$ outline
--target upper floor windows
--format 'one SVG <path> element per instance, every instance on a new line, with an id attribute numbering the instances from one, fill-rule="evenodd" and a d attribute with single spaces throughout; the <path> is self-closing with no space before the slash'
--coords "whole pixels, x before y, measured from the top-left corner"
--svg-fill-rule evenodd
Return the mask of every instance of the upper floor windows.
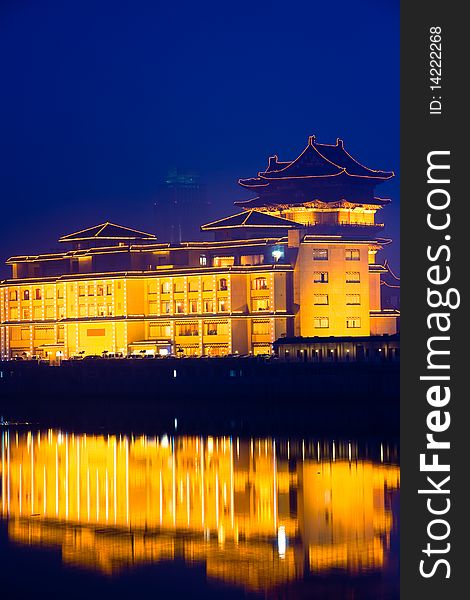
<path id="1" fill-rule="evenodd" d="M 23 290 L 23 300 L 30 300 L 30 291 L 28 289 L 24 289 L 26 290 Z"/>
<path id="2" fill-rule="evenodd" d="M 351 317 L 346 319 L 346 327 L 349 328 L 360 328 L 361 326 L 361 321 L 359 317 Z"/>
<path id="3" fill-rule="evenodd" d="M 254 255 L 242 255 L 240 258 L 240 265 L 244 266 L 253 265 L 260 265 L 264 263 L 264 255 L 262 254 L 258 254 Z"/>
<path id="4" fill-rule="evenodd" d="M 16 290 L 11 290 L 9 293 L 9 300 L 12 301 L 17 301 L 18 299 L 18 291 Z"/>
<path id="5" fill-rule="evenodd" d="M 218 287 L 219 291 L 226 291 L 227 289 L 227 279 L 225 278 L 221 278 L 220 280 L 219 278 Z"/>
<path id="6" fill-rule="evenodd" d="M 328 255 L 328 249 L 324 248 L 315 248 L 317 249 L 313 249 L 313 260 L 328 260 L 329 256 Z"/>
<path id="7" fill-rule="evenodd" d="M 199 260 L 199 262 L 200 266 L 207 266 L 207 256 L 205 255 L 200 255 Z"/>
<path id="8" fill-rule="evenodd" d="M 270 305 L 269 298 L 254 298 L 252 303 L 253 309 L 253 311 L 269 311 L 270 309 Z"/>
<path id="9" fill-rule="evenodd" d="M 214 257 L 213 260 L 213 266 L 216 267 L 229 267 L 234 265 L 234 260 L 235 260 L 233 256 L 222 256 L 218 257 Z"/>
<path id="10" fill-rule="evenodd" d="M 316 283 L 328 283 L 329 278 L 328 277 L 328 272 L 323 271 L 321 272 L 314 272 L 313 275 L 313 282 Z"/>
<path id="11" fill-rule="evenodd" d="M 328 305 L 329 303 L 329 299 L 327 294 L 314 294 L 314 304 L 317 305 Z"/>
<path id="12" fill-rule="evenodd" d="M 253 280 L 252 281 L 252 290 L 267 290 L 268 288 L 267 279 L 264 277 L 259 277 Z"/>
<path id="13" fill-rule="evenodd" d="M 345 249 L 345 259 L 351 261 L 359 261 L 360 259 L 360 250 L 358 249 Z"/>
<path id="14" fill-rule="evenodd" d="M 346 304 L 349 305 L 359 305 L 361 304 L 360 299 L 360 295 L 358 294 L 347 294 L 346 297 Z"/>
<path id="15" fill-rule="evenodd" d="M 360 283 L 360 272 L 347 272 L 346 275 L 346 283 Z"/>
<path id="16" fill-rule="evenodd" d="M 329 328 L 329 318 L 327 317 L 315 317 L 314 320 L 314 328 Z"/>

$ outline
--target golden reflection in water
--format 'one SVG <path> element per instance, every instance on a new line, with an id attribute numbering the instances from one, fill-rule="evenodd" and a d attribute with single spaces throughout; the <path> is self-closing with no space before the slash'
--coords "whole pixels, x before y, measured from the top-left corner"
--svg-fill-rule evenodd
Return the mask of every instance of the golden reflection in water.
<path id="1" fill-rule="evenodd" d="M 303 576 L 306 570 L 316 573 L 338 568 L 350 574 L 382 568 L 387 559 L 392 528 L 391 494 L 399 489 L 399 468 L 391 449 L 381 447 L 381 459 L 375 462 L 358 458 L 356 445 L 312 442 L 277 442 L 272 439 L 243 440 L 227 437 L 150 437 L 77 435 L 55 431 L 22 433 L 7 430 L 2 433 L 1 460 L 1 508 L 3 517 L 7 518 L 10 539 L 18 543 L 61 547 L 63 562 L 112 574 L 132 565 L 182 558 L 188 563 L 205 563 L 207 576 L 259 592 Z"/>

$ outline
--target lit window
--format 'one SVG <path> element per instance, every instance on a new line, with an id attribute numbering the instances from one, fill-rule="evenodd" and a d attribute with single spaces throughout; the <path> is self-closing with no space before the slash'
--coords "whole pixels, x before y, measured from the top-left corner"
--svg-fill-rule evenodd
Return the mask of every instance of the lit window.
<path id="1" fill-rule="evenodd" d="M 361 326 L 361 321 L 359 317 L 354 317 L 350 318 L 347 318 L 346 323 L 347 328 L 360 328 Z"/>
<path id="2" fill-rule="evenodd" d="M 183 301 L 176 301 L 175 304 L 175 313 L 178 314 L 183 314 L 184 312 L 184 305 Z"/>
<path id="3" fill-rule="evenodd" d="M 105 316 L 106 314 L 106 306 L 104 305 L 99 305 L 98 308 L 98 316 Z"/>
<path id="4" fill-rule="evenodd" d="M 345 259 L 348 260 L 359 261 L 360 259 L 360 250 L 358 249 L 346 249 L 345 252 Z"/>
<path id="5" fill-rule="evenodd" d="M 112 295 L 112 284 L 107 284 L 106 287 L 106 295 Z"/>
<path id="6" fill-rule="evenodd" d="M 270 322 L 267 320 L 259 321 L 253 320 L 252 325 L 252 331 L 253 335 L 269 335 L 270 333 Z"/>
<path id="7" fill-rule="evenodd" d="M 58 299 L 62 299 L 64 296 L 64 292 L 62 288 L 60 286 L 57 290 L 57 297 Z"/>
<path id="8" fill-rule="evenodd" d="M 219 313 L 220 312 L 227 312 L 228 310 L 228 301 L 225 299 L 219 299 L 218 306 Z"/>
<path id="9" fill-rule="evenodd" d="M 89 284 L 88 287 L 88 296 L 93 296 L 94 294 L 94 286 L 93 284 Z"/>
<path id="10" fill-rule="evenodd" d="M 329 299 L 327 294 L 314 294 L 314 304 L 317 305 L 328 305 L 329 303 Z"/>
<path id="11" fill-rule="evenodd" d="M 171 328 L 170 324 L 166 323 L 161 324 L 157 323 L 151 323 L 149 327 L 149 336 L 156 338 L 169 338 L 171 335 Z"/>
<path id="12" fill-rule="evenodd" d="M 189 280 L 188 285 L 188 292 L 197 292 L 198 290 L 198 281 L 196 280 Z"/>
<path id="13" fill-rule="evenodd" d="M 252 281 L 252 290 L 267 290 L 268 288 L 267 281 L 265 277 L 258 277 Z"/>
<path id="14" fill-rule="evenodd" d="M 30 312 L 29 308 L 23 308 L 22 311 L 22 319 L 25 320 L 29 320 L 30 318 Z"/>
<path id="15" fill-rule="evenodd" d="M 234 257 L 232 256 L 227 256 L 225 257 L 214 257 L 213 260 L 213 266 L 216 267 L 229 267 L 234 265 Z"/>
<path id="16" fill-rule="evenodd" d="M 46 299 L 53 299 L 54 297 L 54 288 L 50 287 L 46 289 Z"/>
<path id="17" fill-rule="evenodd" d="M 17 320 L 18 318 L 18 309 L 17 307 L 13 307 L 11 308 L 10 309 L 10 320 Z"/>
<path id="18" fill-rule="evenodd" d="M 270 307 L 269 298 L 254 298 L 252 303 L 253 307 L 253 311 L 266 311 L 270 310 Z"/>
<path id="19" fill-rule="evenodd" d="M 100 285 L 97 286 L 97 296 L 103 296 L 104 294 L 104 286 L 100 284 Z"/>
<path id="20" fill-rule="evenodd" d="M 255 265 L 259 265 L 264 263 L 264 255 L 256 254 L 258 255 L 242 255 L 240 259 L 240 264 L 243 266 Z"/>
<path id="21" fill-rule="evenodd" d="M 314 327 L 317 328 L 329 328 L 329 318 L 327 317 L 315 317 L 314 320 Z"/>
<path id="22" fill-rule="evenodd" d="M 314 272 L 313 275 L 313 282 L 316 283 L 328 283 L 328 272 Z"/>
<path id="23" fill-rule="evenodd" d="M 346 304 L 349 305 L 360 305 L 360 295 L 358 294 L 347 294 L 346 297 Z"/>
<path id="24" fill-rule="evenodd" d="M 207 266 L 207 259 L 206 255 L 200 255 L 199 260 L 200 267 L 201 266 Z"/>
<path id="25" fill-rule="evenodd" d="M 323 248 L 319 248 L 317 249 L 313 249 L 313 260 L 328 260 L 328 249 Z"/>
<path id="26" fill-rule="evenodd" d="M 217 335 L 218 330 L 217 329 L 217 324 L 215 323 L 206 323 L 205 326 L 205 334 L 208 335 Z"/>
<path id="27" fill-rule="evenodd" d="M 183 323 L 181 324 L 177 324 L 176 329 L 176 335 L 181 336 L 197 336 L 198 334 L 198 327 L 197 323 Z"/>
<path id="28" fill-rule="evenodd" d="M 150 301 L 149 304 L 149 314 L 157 314 L 158 312 L 158 303 L 155 301 Z M 164 303 L 161 305 L 166 304 L 168 303 Z"/>
<path id="29" fill-rule="evenodd" d="M 87 305 L 83 304 L 79 305 L 79 316 L 82 317 L 86 317 L 87 315 Z"/>
<path id="30" fill-rule="evenodd" d="M 346 275 L 346 283 L 360 283 L 360 272 L 347 272 Z"/>
<path id="31" fill-rule="evenodd" d="M 221 278 L 218 283 L 218 287 L 219 291 L 226 291 L 227 289 L 227 279 L 223 278 Z"/>
<path id="32" fill-rule="evenodd" d="M 41 290 L 40 288 L 36 288 L 35 291 L 35 300 L 41 300 L 42 298 Z"/>
<path id="33" fill-rule="evenodd" d="M 29 290 L 28 291 L 27 289 L 23 291 L 23 300 L 28 300 L 30 299 L 30 295 Z"/>
<path id="34" fill-rule="evenodd" d="M 176 279 L 174 285 L 174 292 L 176 293 L 180 293 L 184 291 L 184 281 L 181 279 Z"/>
<path id="35" fill-rule="evenodd" d="M 107 307 L 107 315 L 109 316 L 113 316 L 113 306 L 110 304 L 108 304 Z"/>
<path id="36" fill-rule="evenodd" d="M 18 298 L 18 294 L 17 290 L 14 290 L 9 292 L 9 300 L 12 301 L 17 301 Z"/>
<path id="37" fill-rule="evenodd" d="M 38 306 L 33 308 L 33 318 L 36 320 L 41 319 L 42 315 L 42 310 L 40 306 Z"/>
<path id="38" fill-rule="evenodd" d="M 80 287 L 79 285 L 79 296 L 85 296 L 85 286 L 81 285 Z"/>
<path id="39" fill-rule="evenodd" d="M 189 303 L 189 312 L 192 313 L 197 313 L 198 311 L 198 304 L 197 300 L 190 300 Z"/>
<path id="40" fill-rule="evenodd" d="M 214 310 L 214 304 L 212 300 L 204 300 L 204 304 L 203 309 L 204 307 L 204 312 L 213 312 Z"/>
<path id="41" fill-rule="evenodd" d="M 170 293 L 171 289 L 171 283 L 168 281 L 166 281 L 162 284 L 161 288 L 161 292 L 164 293 Z"/>
<path id="42" fill-rule="evenodd" d="M 212 291 L 212 279 L 205 279 L 207 280 L 203 280 L 203 283 L 202 288 L 204 292 Z"/>

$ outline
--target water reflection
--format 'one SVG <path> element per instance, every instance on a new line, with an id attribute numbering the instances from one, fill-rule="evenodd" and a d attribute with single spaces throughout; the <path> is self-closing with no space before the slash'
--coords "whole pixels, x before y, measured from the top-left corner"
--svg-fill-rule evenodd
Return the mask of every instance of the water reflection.
<path id="1" fill-rule="evenodd" d="M 278 441 L 271 439 L 242 440 L 228 437 L 151 437 L 76 435 L 50 430 L 46 432 L 3 431 L 1 450 L 1 508 L 3 517 L 8 519 L 9 540 L 24 544 L 60 547 L 64 563 L 114 574 L 129 566 L 179 558 L 190 564 L 205 564 L 207 577 L 244 587 L 248 591 L 266 591 L 310 573 L 325 573 L 333 569 L 350 574 L 383 571 L 389 558 L 390 536 L 395 526 L 392 511 L 392 499 L 400 487 L 396 451 L 380 445 L 374 459 L 364 458 L 355 444 L 322 443 L 314 441 Z"/>

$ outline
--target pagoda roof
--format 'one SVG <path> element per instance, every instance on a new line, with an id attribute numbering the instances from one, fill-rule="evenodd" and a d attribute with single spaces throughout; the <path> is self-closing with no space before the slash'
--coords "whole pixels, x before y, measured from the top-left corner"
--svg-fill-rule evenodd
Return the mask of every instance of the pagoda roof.
<path id="1" fill-rule="evenodd" d="M 384 206 L 390 203 L 391 199 L 375 197 L 370 199 L 365 199 L 360 201 L 356 199 L 349 199 L 346 197 L 328 201 L 323 198 L 299 198 L 287 197 L 285 198 L 273 196 L 270 201 L 265 198 L 267 197 L 257 197 L 246 200 L 235 201 L 234 204 L 240 206 L 250 209 L 264 208 L 268 206 L 300 206 L 312 203 L 321 203 L 327 205 L 338 203 L 348 203 L 358 205 Z"/>
<path id="2" fill-rule="evenodd" d="M 241 186 L 250 188 L 267 187 L 271 182 L 289 179 L 309 179 L 330 178 L 343 175 L 354 178 L 366 178 L 379 181 L 388 179 L 394 176 L 393 171 L 384 171 L 371 169 L 358 162 L 345 150 L 343 141 L 338 138 L 335 145 L 317 143 L 313 134 L 309 139 L 306 147 L 298 157 L 292 161 L 279 161 L 277 155 L 269 157 L 267 170 L 259 172 L 257 177 L 238 180 Z"/>
<path id="3" fill-rule="evenodd" d="M 107 222 L 60 237 L 58 242 L 71 242 L 95 240 L 155 240 L 156 236 L 153 234 L 144 232 L 112 223 L 108 221 Z"/>
<path id="4" fill-rule="evenodd" d="M 260 228 L 282 228 L 282 229 L 299 227 L 299 224 L 291 220 L 273 216 L 257 210 L 251 209 L 236 214 L 201 226 L 201 230 L 205 231 L 212 230 L 217 230 L 229 228 L 239 228 L 243 227 Z"/>
<path id="5" fill-rule="evenodd" d="M 315 143 L 315 147 L 320 151 L 323 156 L 332 162 L 343 168 L 348 175 L 358 177 L 365 177 L 381 179 L 388 179 L 394 176 L 394 172 L 370 169 L 357 161 L 345 150 L 343 140 L 338 138 L 335 145 L 323 144 Z"/>

